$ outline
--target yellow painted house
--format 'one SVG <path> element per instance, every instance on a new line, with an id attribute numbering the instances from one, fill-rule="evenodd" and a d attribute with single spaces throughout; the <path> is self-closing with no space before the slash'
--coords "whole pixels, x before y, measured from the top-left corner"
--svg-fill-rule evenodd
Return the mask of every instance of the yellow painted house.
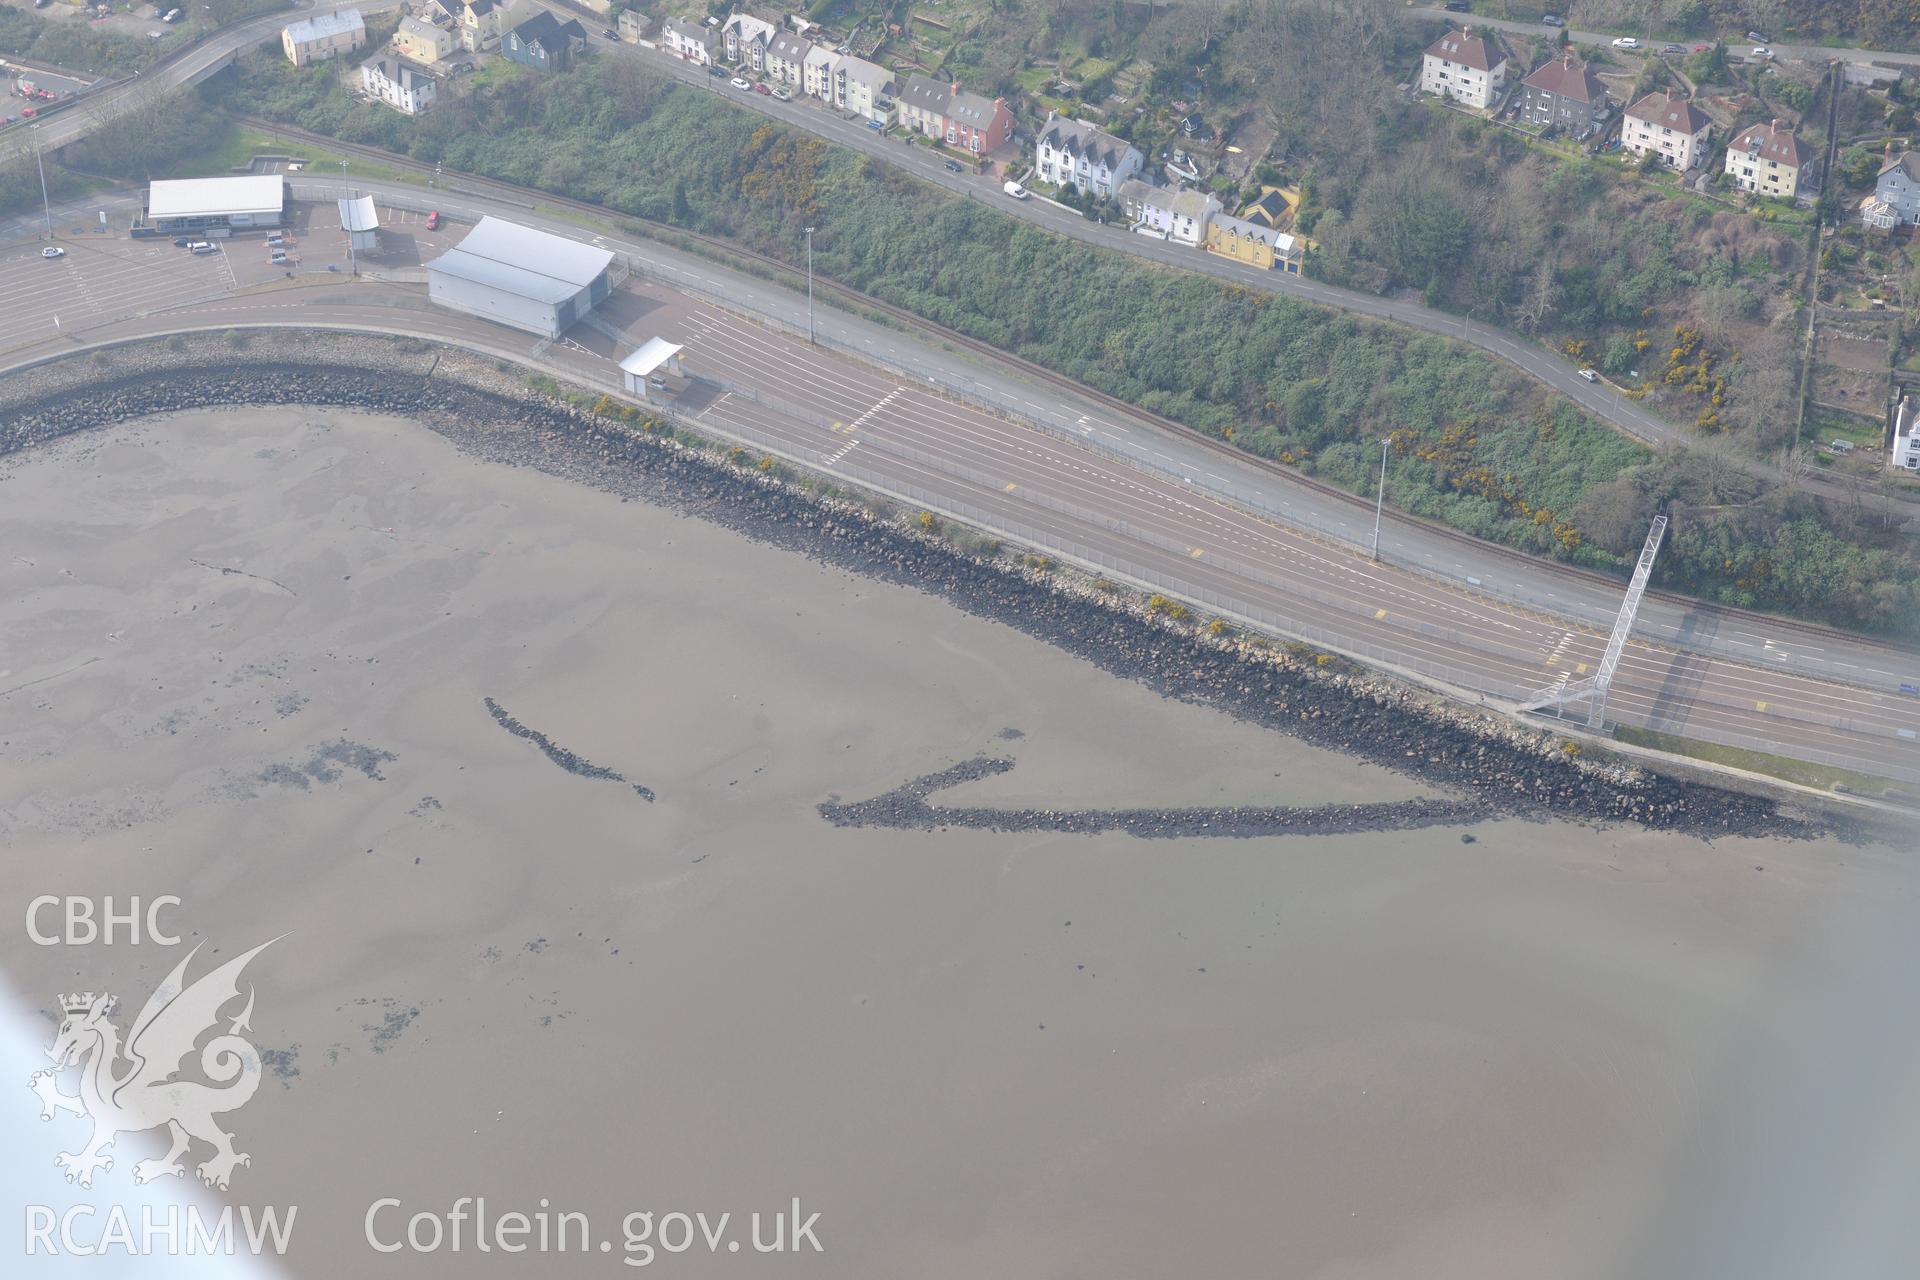
<path id="1" fill-rule="evenodd" d="M 1755 125 L 1741 132 L 1729 145 L 1724 162 L 1725 172 L 1735 186 L 1750 193 L 1788 200 L 1793 199 L 1812 175 L 1814 151 L 1776 119 L 1768 123 Z"/>
<path id="2" fill-rule="evenodd" d="M 1206 246 L 1208 252 L 1240 262 L 1261 270 L 1277 269 L 1290 274 L 1300 274 L 1304 253 L 1300 239 L 1260 223 L 1223 215 L 1215 215 L 1208 224 Z"/>

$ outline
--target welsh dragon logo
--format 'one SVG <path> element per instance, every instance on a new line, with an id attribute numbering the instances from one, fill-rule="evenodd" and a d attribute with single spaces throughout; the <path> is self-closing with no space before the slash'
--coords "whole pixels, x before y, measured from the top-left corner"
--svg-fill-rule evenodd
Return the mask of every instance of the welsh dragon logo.
<path id="1" fill-rule="evenodd" d="M 123 1049 L 119 1030 L 110 1019 L 117 997 L 90 992 L 61 996 L 64 1019 L 46 1055 L 58 1065 L 35 1073 L 28 1083 L 41 1100 L 43 1121 L 64 1110 L 92 1119 L 92 1135 L 80 1150 L 55 1156 L 68 1181 L 90 1189 L 95 1173 L 114 1166 L 109 1151 L 118 1135 L 166 1126 L 172 1145 L 163 1158 L 137 1161 L 132 1171 L 137 1184 L 186 1171 L 181 1161 L 195 1140 L 213 1146 L 213 1155 L 196 1167 L 201 1182 L 226 1190 L 236 1166 L 251 1164 L 214 1118 L 242 1107 L 256 1092 L 263 1072 L 259 1052 L 239 1032 L 249 1030 L 255 995 L 248 985 L 245 1008 L 199 1050 L 199 1070 L 212 1084 L 177 1078 L 204 1034 L 219 1031 L 221 1009 L 240 996 L 241 972 L 274 938 L 183 986 L 184 976 L 199 947 L 195 947 L 154 991 L 131 1026 Z M 59 1074 L 79 1068 L 79 1093 L 65 1094 L 55 1085 Z"/>

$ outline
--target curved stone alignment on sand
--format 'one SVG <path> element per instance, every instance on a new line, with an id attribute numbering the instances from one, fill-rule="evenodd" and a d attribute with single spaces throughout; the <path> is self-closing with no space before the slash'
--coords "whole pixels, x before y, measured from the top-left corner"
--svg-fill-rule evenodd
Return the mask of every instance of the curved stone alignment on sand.
<path id="1" fill-rule="evenodd" d="M 1108 810 L 1092 809 L 1016 809 L 934 806 L 926 797 L 959 784 L 1010 771 L 1016 762 L 1005 758 L 978 757 L 913 780 L 872 799 L 853 803 L 828 802 L 817 806 L 823 818 L 836 826 L 930 830 L 949 826 L 1005 832 L 1046 831 L 1081 834 L 1117 831 L 1141 838 L 1252 837 L 1283 835 L 1318 835 L 1470 824 L 1493 815 L 1490 806 L 1478 800 L 1453 801 L 1418 798 L 1409 801 L 1303 807 L 1251 806 Z"/>
<path id="2" fill-rule="evenodd" d="M 1122 678 L 1414 777 L 1504 815 L 1626 823 L 1697 833 L 1808 837 L 1831 832 L 1856 840 L 1874 838 L 1874 830 L 1848 814 L 1799 813 L 1776 801 L 1613 762 L 1581 761 L 1550 733 L 1451 704 L 1395 680 L 1209 638 L 1198 626 L 1172 626 L 1121 595 L 1063 588 L 1059 575 L 963 551 L 846 502 L 807 493 L 777 477 L 532 391 L 511 367 L 461 352 L 365 336 L 293 332 L 249 339 L 244 354 L 215 334 L 48 365 L 10 376 L 0 388 L 0 455 L 80 430 L 176 410 L 265 404 L 338 406 L 412 417 L 475 457 L 528 467 L 692 515 L 837 567 L 939 595 L 957 607 L 1067 650 Z"/>
<path id="3" fill-rule="evenodd" d="M 649 803 L 655 802 L 655 794 L 650 788 L 630 781 L 623 775 L 607 767 L 598 765 L 555 743 L 545 734 L 533 729 L 511 716 L 491 696 L 484 698 L 484 703 L 495 722 L 513 735 L 533 742 L 550 761 L 569 773 L 586 778 L 614 781 L 629 786 Z"/>

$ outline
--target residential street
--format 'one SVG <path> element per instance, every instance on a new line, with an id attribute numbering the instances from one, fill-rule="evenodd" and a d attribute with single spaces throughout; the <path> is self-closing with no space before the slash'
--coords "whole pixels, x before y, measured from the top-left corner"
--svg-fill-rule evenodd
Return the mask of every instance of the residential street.
<path id="1" fill-rule="evenodd" d="M 1469 14 L 1451 13 L 1440 7 L 1417 7 L 1404 10 L 1407 17 L 1426 21 L 1460 23 L 1518 33 L 1537 35 L 1564 31 L 1575 44 L 1610 45 L 1616 34 L 1557 28 L 1535 21 L 1514 21 Z M 1810 61 L 1819 65 L 1829 61 L 1896 66 L 1920 66 L 1920 54 L 1820 45 L 1800 45 L 1769 41 L 1768 45 L 1779 58 Z M 1705 42 L 1702 38 L 1665 35 L 1656 30 L 1630 32 L 1644 43 L 1655 47 L 1670 40 L 1688 46 Z M 1752 46 L 1752 42 L 1730 37 L 1725 40 L 1730 53 L 1737 55 Z M 1540 11 L 1544 14 L 1560 6 L 1549 5 Z"/>

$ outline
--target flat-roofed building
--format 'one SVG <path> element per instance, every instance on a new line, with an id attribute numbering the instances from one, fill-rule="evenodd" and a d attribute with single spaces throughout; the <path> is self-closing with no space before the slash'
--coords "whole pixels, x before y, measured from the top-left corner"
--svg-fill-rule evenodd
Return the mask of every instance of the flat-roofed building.
<path id="1" fill-rule="evenodd" d="M 283 226 L 285 203 L 285 182 L 280 174 L 269 174 L 152 181 L 147 199 L 146 220 L 164 232 L 199 231 L 221 234 L 233 229 L 267 228 Z"/>

